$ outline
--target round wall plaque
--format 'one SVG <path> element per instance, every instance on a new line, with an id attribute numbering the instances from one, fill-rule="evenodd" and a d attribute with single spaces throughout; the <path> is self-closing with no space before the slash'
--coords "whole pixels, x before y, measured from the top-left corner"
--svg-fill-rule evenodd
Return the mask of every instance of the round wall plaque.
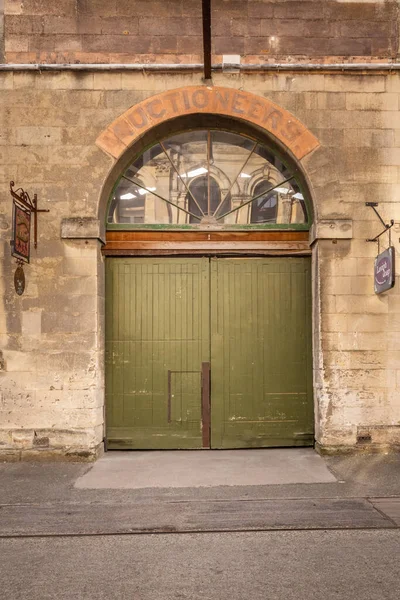
<path id="1" fill-rule="evenodd" d="M 14 276 L 14 282 L 15 290 L 18 295 L 22 295 L 25 289 L 25 277 L 24 273 L 23 268 L 22 266 L 18 266 L 16 269 Z"/>

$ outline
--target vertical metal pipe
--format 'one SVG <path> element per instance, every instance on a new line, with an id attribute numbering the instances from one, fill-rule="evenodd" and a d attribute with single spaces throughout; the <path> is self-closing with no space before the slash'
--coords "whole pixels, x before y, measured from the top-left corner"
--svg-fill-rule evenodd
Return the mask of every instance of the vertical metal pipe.
<path id="1" fill-rule="evenodd" d="M 37 212 L 38 214 L 37 205 L 37 194 L 34 194 L 33 199 L 33 206 L 34 208 L 32 212 L 33 212 L 34 218 L 34 248 L 37 249 Z"/>
<path id="2" fill-rule="evenodd" d="M 207 80 L 211 79 L 211 0 L 202 0 L 202 10 L 203 32 L 203 42 L 204 64 L 204 79 Z"/>

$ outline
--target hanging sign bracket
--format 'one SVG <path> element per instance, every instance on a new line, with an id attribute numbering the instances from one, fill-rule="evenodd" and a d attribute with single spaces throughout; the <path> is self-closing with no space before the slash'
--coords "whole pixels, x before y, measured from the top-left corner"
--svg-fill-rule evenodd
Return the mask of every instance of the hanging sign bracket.
<path id="1" fill-rule="evenodd" d="M 37 249 L 37 214 L 39 213 L 50 212 L 49 209 L 38 209 L 38 201 L 37 194 L 34 194 L 32 200 L 28 193 L 23 188 L 13 189 L 15 185 L 14 181 L 10 181 L 10 191 L 11 195 L 15 201 L 27 209 L 29 212 L 34 214 L 34 248 Z"/>
<path id="2" fill-rule="evenodd" d="M 26 191 L 21 188 L 14 190 L 14 182 L 10 180 L 10 191 L 13 201 L 13 234 L 11 242 L 11 255 L 16 258 L 17 266 L 14 276 L 14 285 L 16 293 L 20 296 L 24 293 L 25 287 L 25 276 L 23 268 L 24 263 L 30 263 L 31 222 L 33 213 L 34 217 L 34 247 L 37 248 L 37 214 L 40 212 L 49 212 L 49 209 L 38 209 L 38 201 L 37 194 L 34 194 L 32 200 Z"/>
<path id="3" fill-rule="evenodd" d="M 376 208 L 379 204 L 376 202 L 366 202 L 365 205 L 372 208 L 382 224 L 385 228 L 383 231 L 373 238 L 371 239 L 366 239 L 367 242 L 377 242 L 382 235 L 390 230 L 393 226 L 395 222 L 392 218 L 389 224 L 385 223 Z"/>

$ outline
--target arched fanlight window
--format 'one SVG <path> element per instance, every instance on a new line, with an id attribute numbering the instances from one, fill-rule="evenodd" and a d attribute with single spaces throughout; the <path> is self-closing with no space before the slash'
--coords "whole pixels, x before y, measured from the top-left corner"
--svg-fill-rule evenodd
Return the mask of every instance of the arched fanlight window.
<path id="1" fill-rule="evenodd" d="M 141 154 L 125 171 L 114 190 L 110 201 L 107 221 L 109 227 L 140 228 L 161 225 L 168 227 L 194 227 L 241 228 L 256 227 L 307 228 L 309 221 L 305 199 L 295 172 L 264 144 L 255 139 L 232 132 L 210 129 L 187 131 L 174 135 L 155 143 Z"/>

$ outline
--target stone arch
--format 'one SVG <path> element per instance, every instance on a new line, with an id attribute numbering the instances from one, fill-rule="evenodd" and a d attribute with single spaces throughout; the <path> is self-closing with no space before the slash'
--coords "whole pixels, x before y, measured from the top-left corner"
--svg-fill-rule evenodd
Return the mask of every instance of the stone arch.
<path id="1" fill-rule="evenodd" d="M 146 149 L 158 136 L 164 137 L 170 133 L 191 129 L 194 123 L 202 122 L 205 128 L 211 125 L 208 121 L 213 121 L 214 128 L 216 118 L 218 127 L 253 137 L 267 136 L 272 149 L 288 159 L 300 176 L 311 203 L 310 208 L 313 214 L 313 220 L 317 219 L 317 209 L 313 197 L 313 187 L 304 167 L 306 160 L 314 158 L 314 152 L 320 145 L 316 137 L 292 114 L 264 97 L 230 88 L 215 86 L 190 86 L 168 91 L 152 96 L 133 106 L 111 123 L 97 138 L 96 144 L 113 159 L 102 189 L 98 205 L 98 216 L 102 224 L 105 220 L 106 208 L 111 194 L 116 182 L 124 170 L 136 156 Z"/>
<path id="2" fill-rule="evenodd" d="M 279 140 L 293 154 L 296 159 L 300 160 L 318 147 L 319 143 L 315 136 L 290 112 L 265 98 L 251 93 L 230 88 L 215 86 L 191 86 L 167 91 L 151 97 L 130 108 L 113 122 L 98 136 L 96 143 L 102 150 L 118 160 L 128 148 L 150 129 L 163 122 L 185 115 L 198 114 L 219 114 L 246 121 L 266 131 Z"/>

